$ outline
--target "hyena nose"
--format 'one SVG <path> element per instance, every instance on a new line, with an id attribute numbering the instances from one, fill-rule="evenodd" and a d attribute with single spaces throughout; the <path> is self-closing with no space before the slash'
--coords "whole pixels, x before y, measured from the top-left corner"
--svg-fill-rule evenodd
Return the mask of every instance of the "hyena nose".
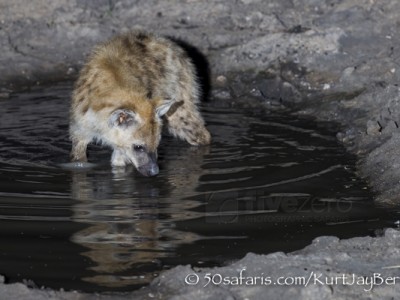
<path id="1" fill-rule="evenodd" d="M 144 164 L 137 167 L 138 170 L 142 175 L 150 177 L 152 176 L 156 176 L 159 172 L 159 168 L 157 162 L 157 156 L 155 152 L 151 152 L 147 154 L 147 162 Z"/>
<path id="2" fill-rule="evenodd" d="M 156 176 L 159 172 L 159 168 L 157 164 L 155 163 L 149 163 L 151 164 L 144 165 L 139 167 L 138 170 L 142 175 L 149 177 Z"/>
<path id="3" fill-rule="evenodd" d="M 150 177 L 151 176 L 156 176 L 159 172 L 159 168 L 157 164 L 153 164 L 149 169 L 148 173 Z"/>

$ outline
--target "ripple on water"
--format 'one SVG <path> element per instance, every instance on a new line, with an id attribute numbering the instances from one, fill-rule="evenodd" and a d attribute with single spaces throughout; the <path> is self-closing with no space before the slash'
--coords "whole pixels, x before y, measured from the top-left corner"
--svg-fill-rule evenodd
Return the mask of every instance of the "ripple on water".
<path id="1" fill-rule="evenodd" d="M 250 114 L 237 110 L 204 106 L 203 111 L 213 138 L 212 146 L 195 148 L 165 136 L 159 150 L 160 174 L 154 178 L 140 177 L 132 167 L 123 172 L 115 172 L 109 167 L 110 150 L 92 144 L 89 149 L 90 164 L 68 163 L 70 144 L 68 137 L 68 103 L 72 85 L 67 83 L 16 94 L 2 103 L 0 119 L 0 231 L 2 242 L 0 259 L 1 271 L 12 281 L 31 279 L 37 284 L 55 288 L 76 289 L 88 291 L 117 290 L 132 290 L 152 280 L 160 271 L 178 264 L 213 266 L 242 257 L 246 252 L 265 253 L 276 251 L 291 251 L 305 246 L 317 235 L 337 235 L 341 237 L 370 234 L 373 230 L 392 223 L 391 215 L 373 204 L 371 194 L 354 172 L 354 161 L 336 141 L 332 124 L 318 125 L 309 120 L 278 114 Z"/>

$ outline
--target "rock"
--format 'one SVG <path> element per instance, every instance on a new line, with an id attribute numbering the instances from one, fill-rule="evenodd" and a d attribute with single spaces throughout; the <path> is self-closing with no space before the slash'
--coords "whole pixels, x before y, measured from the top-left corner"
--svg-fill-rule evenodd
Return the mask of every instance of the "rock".
<path id="1" fill-rule="evenodd" d="M 377 121 L 369 120 L 368 119 L 367 126 L 367 134 L 372 136 L 380 134 L 380 133 L 382 129 L 378 122 Z"/>
<path id="2" fill-rule="evenodd" d="M 225 86 L 227 82 L 227 78 L 223 75 L 220 75 L 216 77 L 216 83 L 220 86 Z"/>

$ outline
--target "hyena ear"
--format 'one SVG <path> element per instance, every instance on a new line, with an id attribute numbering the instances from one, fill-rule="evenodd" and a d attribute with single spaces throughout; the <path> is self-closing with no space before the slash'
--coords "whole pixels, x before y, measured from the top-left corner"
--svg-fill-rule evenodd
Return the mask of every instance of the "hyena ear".
<path id="1" fill-rule="evenodd" d="M 156 108 L 156 115 L 159 117 L 161 117 L 167 113 L 171 107 L 175 102 L 175 100 L 173 99 L 170 99 L 166 100 L 160 105 Z"/>
<path id="2" fill-rule="evenodd" d="M 135 117 L 136 114 L 132 111 L 127 109 L 118 109 L 114 111 L 110 114 L 109 120 L 109 124 L 111 127 L 114 126 L 119 126 L 126 127 L 130 126 L 136 122 Z"/>

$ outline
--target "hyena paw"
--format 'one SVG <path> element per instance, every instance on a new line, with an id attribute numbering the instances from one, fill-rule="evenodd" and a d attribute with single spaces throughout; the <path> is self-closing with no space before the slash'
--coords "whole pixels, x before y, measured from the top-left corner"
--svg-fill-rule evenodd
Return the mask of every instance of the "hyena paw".
<path id="1" fill-rule="evenodd" d="M 211 143 L 211 136 L 207 129 L 204 128 L 203 130 L 198 132 L 198 134 L 188 141 L 191 145 L 197 146 L 202 145 L 207 145 Z"/>
<path id="2" fill-rule="evenodd" d="M 86 154 L 71 152 L 70 155 L 70 161 L 73 162 L 86 162 L 88 161 L 87 158 Z"/>

